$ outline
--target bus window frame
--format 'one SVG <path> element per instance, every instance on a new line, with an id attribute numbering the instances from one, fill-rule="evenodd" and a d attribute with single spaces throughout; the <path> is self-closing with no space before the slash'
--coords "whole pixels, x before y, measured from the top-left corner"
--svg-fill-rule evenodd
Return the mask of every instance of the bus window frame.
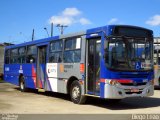
<path id="1" fill-rule="evenodd" d="M 18 64 L 18 47 L 10 49 L 10 64 Z M 13 50 L 16 49 L 17 49 L 17 55 L 13 55 L 12 53 L 12 49 Z M 13 63 L 11 59 L 15 58 L 13 57 L 16 57 L 16 62 Z"/>
<path id="2" fill-rule="evenodd" d="M 82 51 L 81 52 L 82 48 L 81 50 L 82 46 L 82 36 L 76 36 L 72 37 L 69 37 L 64 39 L 63 44 L 63 63 L 79 63 L 81 61 L 81 57 Z M 65 54 L 66 52 L 70 52 L 71 51 L 75 52 L 76 51 L 80 51 L 79 58 L 80 56 L 79 61 L 74 62 L 76 61 L 71 62 L 65 61 Z M 80 48 L 76 49 L 77 48 L 66 49 L 66 45 L 65 47 L 66 44 L 66 40 L 67 41 L 71 40 L 69 41 L 73 40 L 72 41 L 76 40 L 76 42 L 79 37 L 80 39 Z M 72 52 L 72 54 L 73 54 L 73 53 Z"/>
<path id="3" fill-rule="evenodd" d="M 23 47 L 19 47 L 18 50 L 18 64 L 25 64 L 26 62 L 26 55 L 27 47 L 25 46 L 21 46 Z M 24 48 L 25 50 L 24 54 L 21 54 L 20 56 L 19 51 L 21 48 Z M 19 62 L 19 58 L 21 57 L 24 56 L 24 62 Z"/>
<path id="4" fill-rule="evenodd" d="M 38 52 L 36 44 L 33 44 L 25 46 L 27 47 L 26 54 L 26 63 L 29 64 L 33 64 L 37 63 L 36 60 L 37 62 L 37 58 L 36 58 L 38 53 L 36 52 Z M 36 53 L 34 54 L 28 54 L 28 48 L 32 46 L 35 46 Z M 34 57 L 34 62 L 30 62 L 32 61 L 28 62 L 27 63 L 28 57 L 29 55 L 33 55 Z M 31 59 L 30 58 L 30 60 L 31 60 Z"/>
<path id="5" fill-rule="evenodd" d="M 11 55 L 10 57 L 10 51 L 12 50 L 8 49 L 5 49 L 5 58 L 4 63 L 6 64 L 10 64 L 10 59 Z M 6 56 L 6 51 L 9 51 L 9 55 Z M 8 56 L 8 63 L 6 63 L 6 59 Z"/>
<path id="6" fill-rule="evenodd" d="M 49 63 L 62 63 L 63 61 L 63 52 L 64 44 L 63 39 L 58 39 L 60 40 L 55 40 L 50 42 L 49 45 L 49 56 L 48 57 Z M 61 46 L 61 50 L 57 50 L 51 51 L 51 44 L 56 43 L 57 42 L 61 42 L 62 48 Z M 50 58 L 51 57 L 54 56 L 51 54 L 53 54 L 56 53 L 60 54 L 61 52 L 61 61 L 60 62 L 58 61 L 54 61 L 56 62 L 51 61 Z M 53 56 L 51 56 L 51 55 L 52 55 Z"/>

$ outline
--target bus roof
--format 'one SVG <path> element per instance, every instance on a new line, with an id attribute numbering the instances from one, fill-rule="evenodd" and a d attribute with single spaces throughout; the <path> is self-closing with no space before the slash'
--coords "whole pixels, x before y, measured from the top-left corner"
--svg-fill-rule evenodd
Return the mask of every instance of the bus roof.
<path id="1" fill-rule="evenodd" d="M 64 35 L 50 37 L 37 40 L 27 42 L 19 44 L 8 46 L 4 47 L 7 49 L 11 49 L 14 48 L 21 47 L 29 45 L 39 44 L 52 41 L 53 40 L 63 39 L 69 37 L 75 37 L 73 36 L 83 35 L 87 33 L 83 31 L 80 32 L 72 33 Z"/>
<path id="2" fill-rule="evenodd" d="M 63 35 L 50 37 L 37 40 L 27 42 L 19 44 L 8 46 L 4 47 L 7 49 L 10 49 L 24 46 L 37 44 L 42 43 L 48 42 L 52 40 L 64 39 L 64 38 L 77 36 L 80 35 L 90 34 L 98 32 L 103 31 L 106 33 L 107 33 L 107 30 L 110 29 L 114 28 L 115 27 L 129 27 L 137 29 L 141 29 L 149 31 L 153 33 L 152 30 L 141 27 L 129 25 L 105 25 L 107 26 L 103 26 L 95 28 L 88 29 L 85 31 L 84 31 L 73 33 Z"/>

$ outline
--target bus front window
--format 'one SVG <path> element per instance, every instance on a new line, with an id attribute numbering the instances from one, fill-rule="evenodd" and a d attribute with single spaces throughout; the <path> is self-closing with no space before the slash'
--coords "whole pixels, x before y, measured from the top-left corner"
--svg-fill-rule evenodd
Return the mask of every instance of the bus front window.
<path id="1" fill-rule="evenodd" d="M 109 39 L 109 42 L 105 50 L 105 59 L 107 67 L 117 70 L 150 70 L 152 67 L 152 46 L 151 41 L 145 38 L 136 38 L 118 37 L 113 37 Z"/>

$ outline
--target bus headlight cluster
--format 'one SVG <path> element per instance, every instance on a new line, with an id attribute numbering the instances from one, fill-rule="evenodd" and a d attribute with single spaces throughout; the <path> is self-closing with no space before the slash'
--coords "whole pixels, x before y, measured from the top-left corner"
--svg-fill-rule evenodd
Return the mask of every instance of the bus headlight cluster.
<path id="1" fill-rule="evenodd" d="M 112 85 L 118 85 L 120 83 L 116 80 L 106 80 L 106 83 Z"/>

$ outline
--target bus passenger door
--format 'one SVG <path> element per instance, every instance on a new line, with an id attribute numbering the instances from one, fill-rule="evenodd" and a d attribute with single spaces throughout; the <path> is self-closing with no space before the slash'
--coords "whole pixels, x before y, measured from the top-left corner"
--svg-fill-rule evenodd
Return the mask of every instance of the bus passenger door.
<path id="1" fill-rule="evenodd" d="M 87 93 L 97 95 L 99 95 L 100 89 L 100 85 L 99 81 L 100 77 L 100 53 L 101 39 L 95 38 L 97 39 L 89 39 L 88 42 L 88 53 L 87 57 L 88 55 L 87 62 L 88 65 L 87 70 Z"/>
<path id="2" fill-rule="evenodd" d="M 38 46 L 38 50 L 37 63 L 37 77 L 36 82 L 37 88 L 45 88 L 45 87 L 46 71 L 45 73 L 46 69 L 46 62 L 47 50 L 47 46 L 46 45 L 44 46 Z"/>

